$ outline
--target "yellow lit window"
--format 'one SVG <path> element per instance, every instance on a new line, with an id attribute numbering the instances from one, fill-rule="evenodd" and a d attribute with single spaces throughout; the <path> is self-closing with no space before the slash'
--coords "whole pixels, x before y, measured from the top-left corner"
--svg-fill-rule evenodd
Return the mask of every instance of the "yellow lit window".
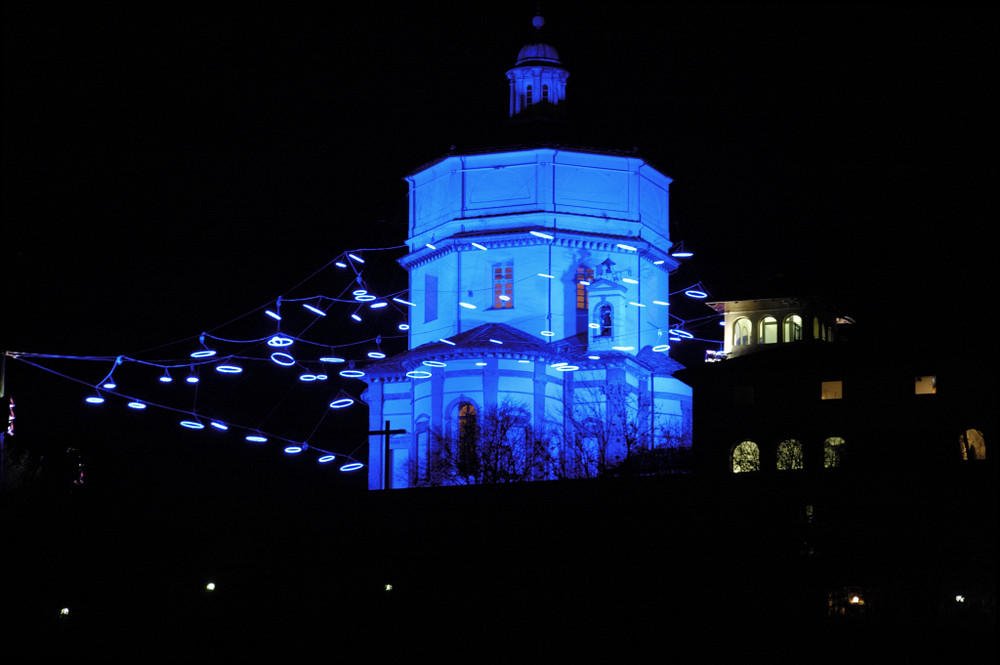
<path id="1" fill-rule="evenodd" d="M 838 400 L 843 398 L 843 390 L 842 381 L 824 381 L 821 385 L 821 399 L 826 400 Z"/>

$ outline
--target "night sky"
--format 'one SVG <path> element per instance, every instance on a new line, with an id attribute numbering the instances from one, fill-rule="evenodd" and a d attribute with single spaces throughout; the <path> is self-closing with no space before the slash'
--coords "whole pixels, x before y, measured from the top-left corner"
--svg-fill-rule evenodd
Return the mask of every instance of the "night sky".
<path id="1" fill-rule="evenodd" d="M 507 72 L 528 37 L 536 3 L 351 3 L 333 12 L 317 5 L 144 3 L 124 4 L 8 3 L 4 11 L 3 225 L 0 348 L 76 356 L 141 354 L 252 314 L 298 286 L 346 250 L 400 246 L 406 237 L 406 174 L 507 117 Z M 699 282 L 719 300 L 821 292 L 874 334 L 908 337 L 914 329 L 971 347 L 985 343 L 986 286 L 996 280 L 987 258 L 987 213 L 995 172 L 989 98 L 997 77 L 986 11 L 968 7 L 706 5 L 702 4 L 544 2 L 545 34 L 570 72 L 567 105 L 574 117 L 603 130 L 672 176 L 672 235 L 698 254 L 675 278 L 676 286 Z M 206 450 L 166 421 L 156 426 L 80 411 L 81 386 L 8 361 L 7 391 L 18 400 L 19 437 L 82 442 L 94 474 L 163 468 L 192 480 L 185 445 L 214 456 L 210 471 L 262 482 L 270 474 L 313 479 L 312 463 L 249 456 L 236 444 Z M 406 283 L 391 251 L 365 277 L 387 290 Z M 306 290 L 333 295 L 344 286 L 323 270 Z M 324 468 L 322 478 L 360 489 L 365 480 Z M 341 438 L 366 426 L 356 414 L 351 425 L 324 421 Z M 328 333 L 337 342 L 357 333 L 344 329 Z"/>

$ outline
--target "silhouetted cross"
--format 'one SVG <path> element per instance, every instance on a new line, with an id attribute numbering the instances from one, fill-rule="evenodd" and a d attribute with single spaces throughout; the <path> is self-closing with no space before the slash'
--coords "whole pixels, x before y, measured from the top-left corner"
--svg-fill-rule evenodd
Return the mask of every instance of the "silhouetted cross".
<path id="1" fill-rule="evenodd" d="M 394 430 L 390 429 L 390 421 L 386 420 L 384 430 L 367 432 L 370 436 L 377 435 L 384 435 L 385 439 L 384 448 L 383 466 L 384 484 L 384 489 L 390 489 L 391 469 L 390 436 L 394 434 L 405 434 L 407 430 L 403 429 Z"/>

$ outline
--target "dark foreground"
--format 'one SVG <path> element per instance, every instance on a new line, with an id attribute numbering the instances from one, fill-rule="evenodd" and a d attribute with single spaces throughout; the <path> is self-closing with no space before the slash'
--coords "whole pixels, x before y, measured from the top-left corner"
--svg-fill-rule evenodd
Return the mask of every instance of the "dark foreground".
<path id="1" fill-rule="evenodd" d="M 3 653 L 5 662 L 62 657 L 87 660 L 413 662 L 710 662 L 719 657 L 763 656 L 787 662 L 869 662 L 908 655 L 960 658 L 995 655 L 996 539 L 996 470 L 985 463 L 923 478 L 836 478 L 822 484 L 804 479 L 733 477 L 708 480 L 685 476 L 592 482 L 539 483 L 514 487 L 422 489 L 384 493 L 342 492 L 311 486 L 276 492 L 247 487 L 127 496 L 90 494 L 30 501 L 5 499 L 3 510 Z"/>

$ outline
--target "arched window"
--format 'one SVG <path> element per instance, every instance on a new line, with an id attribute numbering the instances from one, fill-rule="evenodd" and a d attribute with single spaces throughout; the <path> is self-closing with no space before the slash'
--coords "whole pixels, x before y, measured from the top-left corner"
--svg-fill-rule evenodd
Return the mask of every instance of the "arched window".
<path id="1" fill-rule="evenodd" d="M 599 336 L 604 337 L 609 337 L 613 336 L 612 306 L 606 303 L 599 308 L 599 319 L 598 323 L 600 332 Z"/>
<path id="2" fill-rule="evenodd" d="M 839 468 L 843 466 L 845 447 L 845 440 L 840 437 L 828 437 L 824 442 L 824 468 Z"/>
<path id="3" fill-rule="evenodd" d="M 788 439 L 780 443 L 777 449 L 777 468 L 780 471 L 793 470 L 799 470 L 803 468 L 803 455 L 801 443 L 795 439 Z"/>
<path id="4" fill-rule="evenodd" d="M 751 329 L 751 325 L 749 320 L 745 318 L 740 318 L 735 321 L 733 325 L 733 346 L 745 346 L 750 344 Z"/>
<path id="5" fill-rule="evenodd" d="M 766 316 L 761 321 L 759 325 L 759 342 L 765 344 L 771 344 L 778 342 L 778 324 L 776 319 L 771 316 Z"/>
<path id="6" fill-rule="evenodd" d="M 543 84 L 542 87 L 542 101 L 546 102 L 549 101 L 549 87 L 547 84 Z"/>
<path id="7" fill-rule="evenodd" d="M 732 473 L 738 473 L 755 472 L 760 470 L 760 460 L 759 447 L 752 441 L 744 441 L 733 448 L 731 455 Z"/>
<path id="8" fill-rule="evenodd" d="M 529 83 L 526 87 L 526 101 L 528 105 L 532 104 L 533 100 L 533 86 Z"/>
<path id="9" fill-rule="evenodd" d="M 985 439 L 981 430 L 975 429 L 968 429 L 960 435 L 960 442 L 962 457 L 963 460 L 982 460 L 986 459 L 986 450 Z"/>
<path id="10" fill-rule="evenodd" d="M 785 317 L 784 322 L 783 338 L 784 342 L 800 341 L 802 338 L 802 317 L 796 314 L 792 314 Z"/>
<path id="11" fill-rule="evenodd" d="M 477 474 L 479 470 L 479 461 L 477 451 L 478 429 L 477 410 L 474 404 L 467 402 L 463 402 L 458 405 L 457 432 L 457 466 L 460 473 L 466 476 L 472 476 Z"/>

